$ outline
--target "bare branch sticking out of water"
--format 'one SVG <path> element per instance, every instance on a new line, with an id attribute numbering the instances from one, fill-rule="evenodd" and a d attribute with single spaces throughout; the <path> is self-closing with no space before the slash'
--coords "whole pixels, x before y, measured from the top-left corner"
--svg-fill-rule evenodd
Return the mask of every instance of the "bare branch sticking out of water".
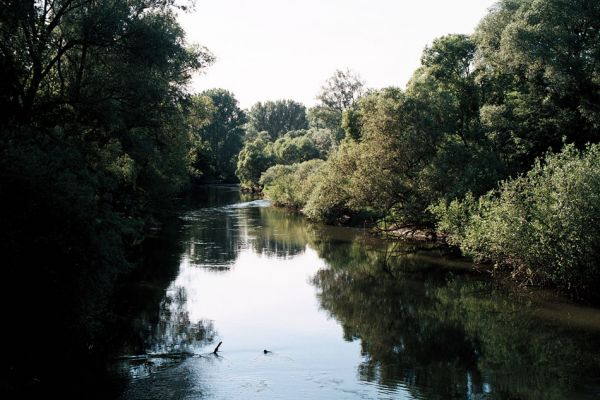
<path id="1" fill-rule="evenodd" d="M 216 354 L 214 355 L 218 354 L 219 348 L 221 346 L 222 342 L 221 340 L 218 345 L 216 347 L 213 352 L 213 354 Z"/>

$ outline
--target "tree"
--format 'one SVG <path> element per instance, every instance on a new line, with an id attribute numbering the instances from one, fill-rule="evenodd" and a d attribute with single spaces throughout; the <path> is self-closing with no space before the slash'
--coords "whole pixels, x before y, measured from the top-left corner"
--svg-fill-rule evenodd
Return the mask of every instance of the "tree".
<path id="1" fill-rule="evenodd" d="M 19 306 L 9 310 L 7 317 L 23 329 L 7 332 L 9 342 L 20 344 L 35 341 L 35 325 L 56 326 L 45 334 L 54 345 L 41 360 L 35 351 L 19 344 L 6 351 L 3 367 L 14 366 L 14 382 L 1 382 L 9 391 L 8 397 L 30 396 L 30 385 L 21 388 L 18 382 L 40 382 L 33 385 L 35 393 L 49 393 L 41 387 L 45 384 L 67 387 L 52 360 L 68 358 L 64 365 L 86 365 L 91 356 L 110 357 L 109 347 L 101 340 L 116 280 L 132 270 L 140 245 L 149 229 L 161 226 L 157 221 L 172 209 L 174 199 L 188 184 L 187 157 L 190 144 L 185 115 L 188 103 L 187 87 L 192 73 L 210 63 L 212 56 L 204 49 L 187 45 L 171 0 L 122 0 L 100 1 L 83 0 L 25 1 L 1 0 L 0 5 L 0 132 L 0 190 L 2 194 L 0 245 L 8 281 L 28 281 L 32 303 L 37 304 L 39 315 L 33 322 Z M 88 382 L 85 368 L 78 368 L 70 378 Z M 1 301 L 8 301 L 19 294 L 7 288 Z M 66 397 L 81 397 L 67 391 Z"/>
<path id="2" fill-rule="evenodd" d="M 448 35 L 434 40 L 431 46 L 426 47 L 423 53 L 421 61 L 423 73 L 430 75 L 435 81 L 440 96 L 452 96 L 452 102 L 448 103 L 447 116 L 444 128 L 448 133 L 456 134 L 467 146 L 470 141 L 479 140 L 476 136 L 479 131 L 478 120 L 479 110 L 478 89 L 475 82 L 473 68 L 475 45 L 468 35 Z"/>
<path id="3" fill-rule="evenodd" d="M 175 22 L 171 1 L 164 2 L 159 0 L 126 2 L 117 0 L 108 5 L 86 0 L 58 0 L 50 2 L 33 0 L 21 1 L 2 1 L 0 16 L 3 27 L 0 31 L 0 67 L 4 75 L 1 100 L 4 109 L 12 112 L 3 114 L 5 118 L 26 122 L 35 114 L 47 112 L 57 105 L 70 104 L 81 99 L 82 89 L 90 83 L 88 72 L 99 67 L 96 62 L 100 49 L 117 52 L 138 56 L 147 56 L 146 66 L 158 67 L 163 60 L 144 45 L 138 40 L 156 40 L 154 49 L 159 49 L 173 61 L 171 65 L 165 64 L 159 66 L 164 70 L 171 68 L 173 82 L 179 90 L 193 70 L 205 66 L 212 61 L 212 56 L 205 49 L 185 47 L 173 40 L 182 36 L 183 32 Z M 135 71 L 130 69 L 129 74 Z"/>
<path id="4" fill-rule="evenodd" d="M 217 112 L 211 98 L 207 96 L 198 96 L 191 97 L 189 105 L 187 118 L 190 141 L 190 148 L 188 154 L 188 159 L 189 171 L 191 178 L 201 180 L 204 175 L 210 176 L 214 175 L 214 169 L 212 165 L 209 156 L 210 151 L 207 145 L 197 133 L 210 124 L 212 116 Z"/>
<path id="5" fill-rule="evenodd" d="M 336 110 L 330 109 L 320 104 L 309 109 L 307 114 L 309 122 L 309 127 L 312 129 L 329 130 L 333 148 L 334 146 L 335 148 L 344 137 L 344 131 L 342 127 L 341 113 Z"/>
<path id="6" fill-rule="evenodd" d="M 349 108 L 364 94 L 364 83 L 358 75 L 348 69 L 344 71 L 340 70 L 336 70 L 334 74 L 327 80 L 321 88 L 321 90 L 317 97 L 326 108 L 337 111 L 340 113 Z"/>
<path id="7" fill-rule="evenodd" d="M 306 115 L 306 110 L 305 106 L 292 100 L 279 100 L 275 101 L 268 101 L 264 103 L 259 102 L 252 106 L 248 114 L 248 131 L 255 132 L 267 131 L 273 141 L 290 131 L 304 129 L 308 128 L 308 123 Z"/>
<path id="8" fill-rule="evenodd" d="M 345 137 L 350 138 L 354 140 L 359 140 L 362 134 L 361 119 L 360 110 L 359 112 L 358 108 L 352 107 L 343 112 L 342 119 L 342 128 L 345 133 Z"/>
<path id="9" fill-rule="evenodd" d="M 580 147 L 586 143 L 600 141 L 600 114 L 597 105 L 600 101 L 600 85 L 598 65 L 600 50 L 600 3 L 592 1 L 540 0 L 536 1 L 506 0 L 499 3 L 481 23 L 474 36 L 478 47 L 477 65 L 478 79 L 483 85 L 485 100 L 483 108 L 486 117 L 485 126 L 489 136 L 495 139 L 498 149 L 522 171 L 529 168 L 535 158 L 545 153 L 549 147 L 559 151 L 564 142 L 574 142 Z"/>
<path id="10" fill-rule="evenodd" d="M 350 195 L 349 205 L 354 209 L 371 208 L 382 214 L 393 218 L 397 223 L 419 225 L 427 222 L 425 209 L 430 200 L 431 191 L 423 180 L 422 172 L 435 155 L 439 138 L 437 131 L 431 129 L 429 118 L 435 117 L 435 109 L 424 109 L 420 101 L 397 88 L 386 88 L 366 96 L 359 101 L 357 109 L 360 116 L 361 140 L 356 145 L 354 169 L 347 172 L 350 180 L 347 189 Z"/>
<path id="11" fill-rule="evenodd" d="M 312 140 L 304 131 L 294 131 L 304 133 L 301 135 L 295 137 L 289 134 L 275 141 L 271 147 L 273 155 L 275 156 L 278 164 L 284 164 L 288 165 L 319 158 L 320 154 Z"/>
<path id="12" fill-rule="evenodd" d="M 332 132 L 328 129 L 322 129 L 310 128 L 306 134 L 311 140 L 319 153 L 319 158 L 327 159 L 331 153 L 335 139 Z"/>
<path id="13" fill-rule="evenodd" d="M 245 113 L 239 107 L 233 94 L 223 89 L 213 89 L 202 92 L 199 96 L 209 99 L 211 109 L 209 123 L 197 129 L 195 133 L 200 144 L 199 151 L 205 153 L 211 170 L 210 174 L 213 179 L 224 180 L 230 180 L 235 178 L 236 158 L 242 147 L 242 142 L 244 134 L 244 125 L 246 121 Z"/>
<path id="14" fill-rule="evenodd" d="M 468 195 L 462 201 L 442 202 L 432 208 L 439 220 L 438 228 L 449 235 L 449 241 L 462 249 L 464 253 L 472 256 L 478 261 L 491 261 L 498 267 L 507 267 L 511 269 L 513 277 L 528 283 L 550 283 L 576 295 L 597 298 L 597 286 L 600 282 L 600 270 L 598 266 L 600 228 L 597 222 L 600 217 L 600 203 L 596 200 L 600 194 L 600 144 L 594 144 L 579 152 L 573 145 L 567 145 L 561 153 L 547 155 L 544 162 L 538 161 L 527 174 L 502 183 L 498 191 L 492 191 L 478 199 Z"/>
<path id="15" fill-rule="evenodd" d="M 311 190 L 305 201 L 304 208 L 304 212 L 308 218 L 319 221 L 331 224 L 345 223 L 348 218 L 357 211 L 350 207 L 351 196 L 350 192 L 351 188 L 351 180 L 356 168 L 356 162 L 358 151 L 356 143 L 343 141 L 338 148 L 334 151 L 326 162 L 314 174 L 310 180 L 311 186 Z"/>
<path id="16" fill-rule="evenodd" d="M 309 110 L 309 124 L 311 128 L 328 129 L 333 133 L 333 142 L 335 148 L 344 137 L 344 130 L 342 127 L 342 115 L 346 110 L 351 108 L 355 103 L 364 93 L 364 83 L 357 74 L 348 69 L 344 71 L 338 70 L 323 84 L 317 98 L 322 103 L 314 107 Z"/>
<path id="17" fill-rule="evenodd" d="M 313 192 L 316 184 L 315 176 L 325 161 L 318 159 L 311 160 L 289 165 L 276 165 L 268 169 L 261 177 L 260 182 L 264 189 L 265 193 L 276 205 L 296 208 L 299 209 L 303 207 Z"/>
<path id="18" fill-rule="evenodd" d="M 262 173 L 275 164 L 275 158 L 268 147 L 268 142 L 263 139 L 260 138 L 246 143 L 238 156 L 236 174 L 243 188 L 253 191 L 260 191 L 261 189 L 259 182 Z"/>

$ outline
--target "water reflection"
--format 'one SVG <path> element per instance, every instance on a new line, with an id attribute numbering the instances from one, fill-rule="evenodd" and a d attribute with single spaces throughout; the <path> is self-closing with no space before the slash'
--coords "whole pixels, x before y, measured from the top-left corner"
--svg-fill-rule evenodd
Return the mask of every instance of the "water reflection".
<path id="1" fill-rule="evenodd" d="M 122 361 L 130 381 L 122 398 L 367 398 L 448 399 L 530 399 L 597 398 L 600 393 L 600 311 L 573 306 L 566 306 L 508 288 L 472 273 L 464 262 L 448 259 L 440 249 L 385 243 L 356 230 L 312 225 L 301 217 L 269 207 L 263 200 L 241 197 L 236 187 L 210 187 L 183 217 L 183 227 L 171 237 L 183 246 L 166 257 L 148 256 L 168 270 L 156 269 L 160 279 L 144 277 L 135 298 L 146 303 L 131 320 L 133 336 L 122 344 L 122 354 L 133 357 Z M 225 342 L 223 358 L 206 356 L 220 339 Z M 274 352 L 264 356 L 262 349 L 267 347 Z"/>
<path id="2" fill-rule="evenodd" d="M 171 285 L 179 273 L 180 259 L 182 250 L 181 239 L 181 223 L 172 220 L 165 228 L 161 236 L 147 239 L 143 255 L 142 266 L 135 271 L 128 284 L 124 286 L 120 296 L 115 300 L 112 333 L 109 339 L 109 346 L 116 357 L 110 368 L 119 378 L 115 383 L 126 386 L 124 398 L 136 398 L 129 391 L 122 378 L 135 379 L 145 378 L 162 371 L 166 371 L 196 353 L 199 348 L 208 343 L 212 343 L 216 334 L 212 321 L 201 320 L 191 321 L 187 307 L 187 288 Z"/>
<path id="3" fill-rule="evenodd" d="M 330 267 L 319 271 L 314 278 L 321 306 L 343 325 L 345 340 L 360 340 L 363 360 L 358 369 L 360 379 L 393 389 L 399 385 L 407 386 L 415 396 L 426 398 L 470 399 L 485 398 L 559 399 L 572 398 L 577 394 L 590 399 L 597 393 L 600 374 L 599 339 L 598 330 L 580 331 L 536 318 L 537 305 L 530 297 L 520 298 L 509 297 L 506 289 L 463 273 L 437 271 L 426 258 L 403 255 L 386 259 L 384 250 L 367 246 L 359 241 L 338 245 L 334 253 L 321 241 L 327 249 L 318 253 L 327 260 Z"/>
<path id="4" fill-rule="evenodd" d="M 183 218 L 186 226 L 185 233 L 186 256 L 193 265 L 217 271 L 226 271 L 233 265 L 240 251 L 251 249 L 257 253 L 284 259 L 296 256 L 303 253 L 310 234 L 310 226 L 302 222 L 300 216 L 291 214 L 285 211 L 269 207 L 270 203 L 264 200 L 252 200 L 245 198 L 249 201 L 236 202 L 223 205 L 223 201 L 219 202 L 222 206 L 196 209 L 185 214 Z M 209 191 L 219 190 L 213 187 Z"/>
<path id="5" fill-rule="evenodd" d="M 199 354 L 201 348 L 209 343 L 213 343 L 216 333 L 212 321 L 205 320 L 191 321 L 187 307 L 187 295 L 185 287 L 174 287 L 166 292 L 165 297 L 161 300 L 157 315 L 140 314 L 134 321 L 135 326 L 132 331 L 138 334 L 130 337 L 120 349 L 123 356 L 119 357 L 119 367 L 133 378 L 145 377 L 163 368 L 167 367 L 184 359 Z"/>

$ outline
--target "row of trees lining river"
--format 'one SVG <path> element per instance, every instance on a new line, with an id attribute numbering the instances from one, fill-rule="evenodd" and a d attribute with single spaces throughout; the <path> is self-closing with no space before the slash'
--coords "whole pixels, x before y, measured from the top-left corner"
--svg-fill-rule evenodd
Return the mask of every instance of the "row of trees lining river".
<path id="1" fill-rule="evenodd" d="M 472 35 L 448 35 L 437 39 L 424 50 L 419 67 L 404 90 L 392 87 L 378 90 L 366 90 L 358 77 L 349 71 L 339 71 L 325 83 L 319 95 L 320 104 L 306 111 L 302 105 L 289 101 L 258 103 L 249 110 L 244 146 L 237 159 L 237 175 L 246 188 L 263 191 L 277 204 L 301 209 L 309 218 L 330 223 L 343 223 L 366 217 L 377 221 L 386 229 L 433 227 L 467 255 L 509 270 L 519 282 L 554 285 L 581 297 L 593 295 L 600 282 L 597 260 L 600 253 L 600 146 L 600 3 L 592 1 L 568 1 L 560 0 L 497 2 Z"/>
<path id="2" fill-rule="evenodd" d="M 64 320 L 68 328 L 50 337 L 95 353 L 94 339 L 104 327 L 97 324 L 110 308 L 109 300 L 117 281 L 137 263 L 144 238 L 158 228 L 177 200 L 195 182 L 239 180 L 246 189 L 263 191 L 274 203 L 301 209 L 308 218 L 329 223 L 345 223 L 368 219 L 387 229 L 434 228 L 467 255 L 509 270 L 518 281 L 553 285 L 580 297 L 594 298 L 600 281 L 600 223 L 600 3 L 593 0 L 503 0 L 496 4 L 471 35 L 448 35 L 437 39 L 423 51 L 421 63 L 406 88 L 368 89 L 353 71 L 338 71 L 320 88 L 318 105 L 310 108 L 289 99 L 258 103 L 246 111 L 240 109 L 233 94 L 220 88 L 191 95 L 188 88 L 192 73 L 206 68 L 215 60 L 209 50 L 187 42 L 175 14 L 188 6 L 176 0 L 27 0 L 0 0 L 0 192 L 2 197 L 0 245 L 7 282 L 26 282 L 37 304 L 10 309 L 6 317 L 17 326 L 32 327 L 31 314 L 39 316 L 34 324 L 47 327 Z M 22 364 L 45 366 L 33 352 L 10 348 L 8 380 L 20 374 L 13 360 L 26 355 Z M 38 331 L 25 328 L 14 332 L 17 343 L 37 343 Z M 4 304 L 12 304 L 20 293 L 17 288 L 3 292 Z"/>

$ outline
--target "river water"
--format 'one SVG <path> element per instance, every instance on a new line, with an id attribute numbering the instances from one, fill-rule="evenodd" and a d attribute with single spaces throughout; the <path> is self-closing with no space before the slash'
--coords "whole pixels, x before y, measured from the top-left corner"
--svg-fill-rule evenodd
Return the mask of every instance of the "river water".
<path id="1" fill-rule="evenodd" d="M 112 366 L 123 381 L 121 399 L 600 399 L 600 310 L 577 306 L 548 293 L 528 291 L 491 281 L 484 272 L 474 272 L 469 264 L 449 257 L 437 249 L 387 243 L 364 234 L 362 229 L 338 228 L 312 224 L 296 215 L 270 207 L 268 201 L 245 198 L 236 186 L 214 186 L 205 188 L 200 200 L 182 216 L 183 226 L 170 234 L 179 245 L 154 248 L 147 256 L 154 269 L 141 277 L 130 301 L 137 313 L 129 322 L 129 335 L 120 344 L 122 357 Z M 219 342 L 223 342 L 217 354 L 212 353 Z"/>

